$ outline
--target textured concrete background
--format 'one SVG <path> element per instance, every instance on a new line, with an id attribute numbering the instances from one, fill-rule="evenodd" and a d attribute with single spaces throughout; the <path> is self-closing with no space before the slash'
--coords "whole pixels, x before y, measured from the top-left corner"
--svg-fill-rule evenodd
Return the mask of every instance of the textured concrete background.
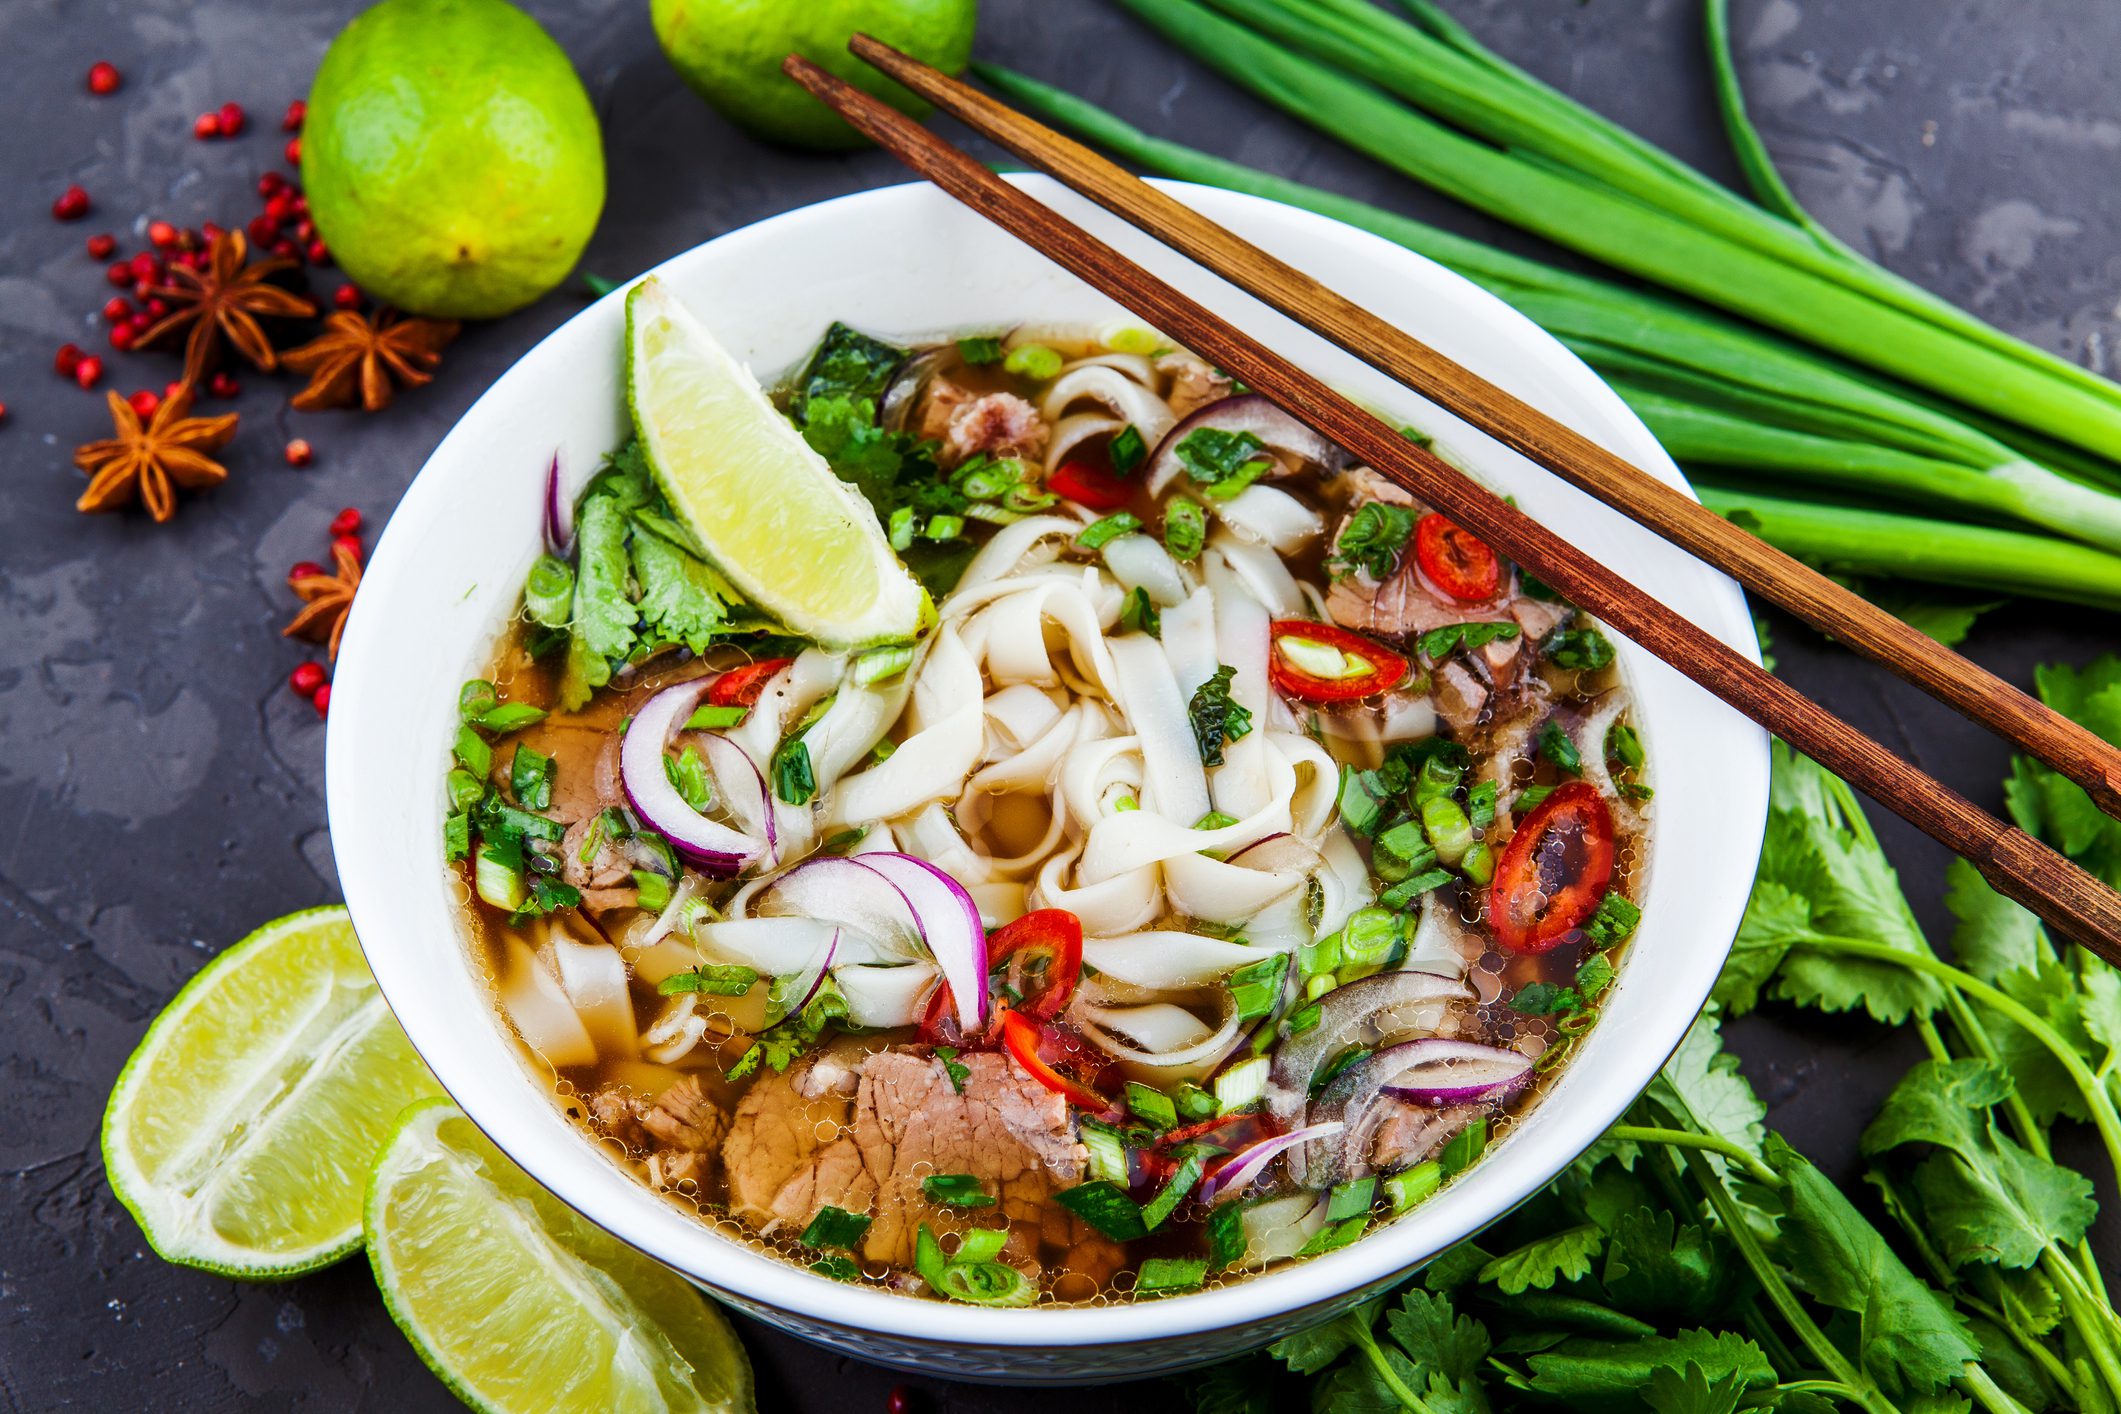
<path id="1" fill-rule="evenodd" d="M 213 953 L 267 917 L 336 898 L 321 793 L 323 728 L 283 682 L 303 652 L 277 635 L 292 608 L 285 567 L 321 551 L 328 517 L 350 503 L 379 523 L 446 428 L 509 363 L 584 302 L 573 286 L 510 319 L 466 332 L 434 385 L 379 417 L 287 414 L 284 387 L 248 377 L 229 484 L 160 528 L 137 516 L 77 517 L 69 448 L 105 430 L 101 401 L 52 375 L 51 352 L 65 340 L 103 347 L 94 311 L 110 291 L 81 248 L 88 231 L 247 217 L 257 174 L 280 163 L 275 121 L 357 0 L 3 0 L 0 20 L 0 469 L 0 1406 L 10 1409 L 444 1410 L 457 1407 L 392 1327 L 359 1260 L 285 1286 L 243 1286 L 160 1264 L 108 1190 L 95 1149 L 100 1108 L 121 1063 L 162 1002 Z M 2106 0 L 1737 0 L 1745 82 L 1777 156 L 1798 192 L 1832 227 L 1893 266 L 2015 331 L 2107 370 L 2118 315 L 2121 101 L 2107 80 L 2121 39 L 2121 11 Z M 585 75 L 606 127 L 612 194 L 586 268 L 620 277 L 758 217 L 901 176 L 887 158 L 789 156 L 737 135 L 682 88 L 656 51 L 642 0 L 532 0 Z M 1228 90 L 1099 0 L 987 0 L 978 53 L 1064 84 L 1177 138 L 1481 235 L 1497 231 Z M 1453 8 L 1509 56 L 1708 169 L 1729 176 L 1702 63 L 1694 0 L 1452 0 Z M 1866 1022 L 1791 1018 L 1785 1011 L 1733 1028 L 1778 1127 L 1844 1174 L 1855 1134 L 1911 1053 Z M 1777 623 L 1785 675 L 1979 801 L 1997 806 L 2007 751 L 1934 704 Z M 834 1358 L 747 1324 L 767 1410 L 880 1410 L 897 1375 Z M 1969 643 L 1974 656 L 2020 683 L 2039 660 L 2086 658 L 2115 644 L 2111 617 L 2026 607 L 1991 616 Z M 1100 1410 L 1169 1405 L 1156 1389 L 1027 1394 L 914 1381 L 923 1408 L 954 1411 Z M 1928 922 L 1938 921 L 1940 852 L 1888 819 L 1880 825 Z M 250 108 L 252 131 L 235 143 L 194 142 L 191 117 L 230 99 Z M 161 387 L 169 361 L 118 356 L 106 387 Z M 56 225 L 47 205 L 72 180 L 98 202 L 89 222 Z M 122 95 L 92 100 L 81 77 L 100 58 L 124 68 Z M 279 451 L 297 433 L 317 446 L 314 466 L 291 471 Z"/>

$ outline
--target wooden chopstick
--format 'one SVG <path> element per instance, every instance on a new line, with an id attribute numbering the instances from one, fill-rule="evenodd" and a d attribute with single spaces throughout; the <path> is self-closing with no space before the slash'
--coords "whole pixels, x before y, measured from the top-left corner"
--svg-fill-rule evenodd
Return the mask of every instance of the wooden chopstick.
<path id="1" fill-rule="evenodd" d="M 862 33 L 849 44 L 853 52 L 946 112 L 1120 217 L 1741 583 L 1745 588 L 1882 665 L 2082 785 L 2104 813 L 2121 817 L 2121 750 L 1812 568 L 1773 547 L 1322 284 L 1076 142 L 956 79 Z"/>
<path id="2" fill-rule="evenodd" d="M 902 162 L 1047 257 L 1221 367 L 1362 461 L 1479 535 L 1583 608 L 1973 863 L 1990 883 L 2102 957 L 2121 965 L 2121 896 L 2024 832 L 1999 821 L 1771 675 L 1306 372 L 987 169 L 983 164 L 890 106 L 793 54 L 783 70 Z"/>

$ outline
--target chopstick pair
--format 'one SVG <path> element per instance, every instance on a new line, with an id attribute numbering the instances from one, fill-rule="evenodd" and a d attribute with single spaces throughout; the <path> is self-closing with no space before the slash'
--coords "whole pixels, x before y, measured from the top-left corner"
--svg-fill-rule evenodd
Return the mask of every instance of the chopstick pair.
<path id="1" fill-rule="evenodd" d="M 2102 957 L 2121 966 L 2121 895 L 2022 831 L 1992 816 L 1820 706 L 1318 380 L 892 107 L 793 54 L 783 71 L 913 170 L 1202 356 L 1538 575 L 1540 579 L 1770 731 L 1973 863 L 1992 886 Z M 1084 147 L 980 92 L 864 34 L 849 44 L 856 55 L 1017 156 L 1538 463 L 2018 745 L 2085 788 L 2106 813 L 2121 815 L 2121 754 L 2093 734 L 1900 621 Z"/>

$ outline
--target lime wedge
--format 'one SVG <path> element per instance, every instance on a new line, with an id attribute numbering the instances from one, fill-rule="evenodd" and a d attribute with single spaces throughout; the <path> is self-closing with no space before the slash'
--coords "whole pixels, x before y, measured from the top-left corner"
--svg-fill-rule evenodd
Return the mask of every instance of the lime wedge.
<path id="1" fill-rule="evenodd" d="M 240 1278 L 274 1279 L 317 1268 L 349 1254 L 361 1241 L 362 1186 L 377 1150 L 405 1105 L 439 1090 L 395 1021 L 367 969 L 344 908 L 329 907 L 293 914 L 266 925 L 221 954 L 184 987 L 153 1025 L 121 1073 L 106 1110 L 101 1142 L 112 1187 L 163 1258 Z"/>
<path id="2" fill-rule="evenodd" d="M 627 301 L 627 379 L 632 415 L 651 467 L 667 497 L 725 576 L 750 600 L 793 632 L 836 649 L 911 638 L 919 628 L 923 597 L 919 585 L 898 561 L 870 504 L 838 477 L 767 397 L 757 382 L 656 279 L 636 285 Z"/>
<path id="3" fill-rule="evenodd" d="M 367 1196 L 366 1225 L 370 1258 L 385 1301 L 397 1322 L 436 1374 L 475 1409 L 513 1414 L 749 1414 L 755 1407 L 749 1360 L 723 1315 L 691 1284 L 578 1216 L 533 1182 L 447 1101 L 433 1100 L 408 1109 L 377 1161 Z"/>

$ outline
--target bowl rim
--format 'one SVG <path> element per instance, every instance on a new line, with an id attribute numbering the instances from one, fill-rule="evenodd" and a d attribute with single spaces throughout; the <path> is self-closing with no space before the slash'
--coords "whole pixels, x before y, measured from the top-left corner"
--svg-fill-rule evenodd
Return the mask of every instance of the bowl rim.
<path id="1" fill-rule="evenodd" d="M 445 1090 L 495 1145 L 584 1220 L 705 1287 L 814 1323 L 941 1345 L 999 1348 L 1136 1345 L 1327 1309 L 1398 1277 L 1511 1211 L 1545 1185 L 1619 1117 L 1686 1033 L 1677 1025 L 1651 1065 L 1638 1046 L 1619 1085 L 1610 1071 L 1567 1112 L 1541 1121 L 1540 1158 L 1501 1164 L 1522 1132 L 1507 1135 L 1487 1156 L 1475 1198 L 1457 1200 L 1449 1223 L 1396 1222 L 1339 1251 L 1203 1291 L 1145 1302 L 1000 1310 L 915 1298 L 822 1277 L 714 1232 L 610 1163 L 601 1167 L 654 1202 L 653 1210 L 619 1201 L 610 1186 L 590 1183 L 525 1129 L 521 1111 L 489 1075 L 471 1074 L 439 1021 L 428 1031 L 403 943 L 362 943 L 383 992 L 410 1036 Z M 1317 258 L 1354 251 L 1474 305 L 1521 355 L 1614 425 L 1638 465 L 1692 495 L 1685 480 L 1633 413 L 1579 358 L 1517 311 L 1453 271 L 1384 238 L 1310 211 L 1243 193 L 1160 179 L 1156 185 L 1229 225 L 1261 222 L 1310 246 Z M 393 573 L 414 526 L 447 510 L 451 469 L 478 455 L 466 429 L 520 399 L 518 374 L 606 325 L 638 279 L 680 272 L 725 247 L 771 242 L 777 234 L 815 222 L 859 222 L 900 203 L 935 203 L 940 221 L 960 208 L 926 182 L 911 182 L 830 198 L 740 227 L 671 257 L 583 309 L 540 340 L 482 394 L 438 445 L 393 512 L 371 557 L 368 585 Z M 365 846 L 369 792 L 334 786 L 376 769 L 385 743 L 404 760 L 380 679 L 401 644 L 390 637 L 373 592 L 355 606 L 347 628 L 327 748 L 327 805 L 334 854 L 357 929 L 365 916 L 382 925 L 390 880 Z M 1744 723 L 1726 785 L 1728 856 L 1738 860 L 1695 902 L 1691 926 L 1720 966 L 1741 919 L 1766 818 L 1768 758 L 1766 734 Z M 1749 611 L 1735 582 L 1703 568 L 1703 599 L 1686 608 L 1738 651 L 1759 662 Z M 655 1238 L 655 1210 L 712 1238 L 713 1266 L 686 1259 Z M 1095 229 L 1105 218 L 1041 175 L 1015 173 L 1008 178 Z M 1696 964 L 1669 1002 L 1690 1021 L 1706 1000 L 1718 968 Z M 1637 691 L 1654 659 L 1616 633 L 1624 670 Z M 582 1157 L 605 1158 L 576 1131 L 571 1131 Z M 451 918 L 446 934 L 461 949 L 460 928 Z M 420 779 L 425 766 L 399 772 Z M 1551 1094 L 1534 1113 L 1554 1108 Z"/>

